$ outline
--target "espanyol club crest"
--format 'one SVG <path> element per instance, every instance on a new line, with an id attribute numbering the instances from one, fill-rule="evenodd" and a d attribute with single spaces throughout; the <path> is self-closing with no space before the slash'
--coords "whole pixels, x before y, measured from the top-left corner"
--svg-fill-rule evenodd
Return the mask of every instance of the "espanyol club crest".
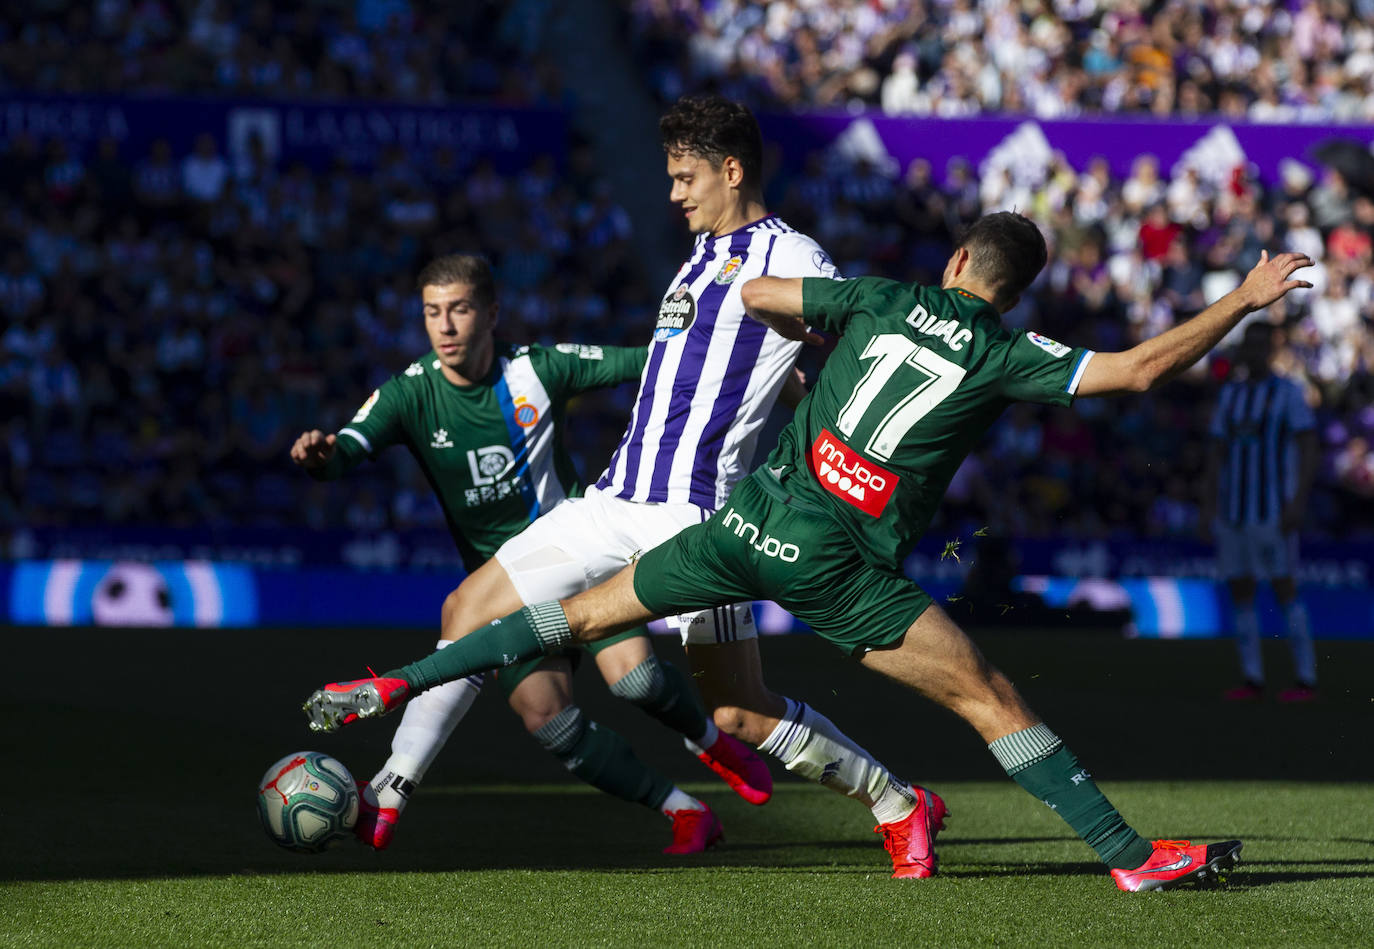
<path id="1" fill-rule="evenodd" d="M 667 340 L 681 333 L 690 327 L 695 319 L 696 311 L 695 301 L 687 285 L 682 283 L 672 293 L 665 297 L 661 305 L 653 337 L 655 342 Z"/>
<path id="2" fill-rule="evenodd" d="M 538 408 L 521 397 L 514 401 L 514 419 L 521 428 L 530 428 L 537 424 L 539 417 Z"/>
<path id="3" fill-rule="evenodd" d="M 721 285 L 727 285 L 733 281 L 740 271 L 743 261 L 743 256 L 736 255 L 724 262 L 714 279 L 715 283 Z"/>

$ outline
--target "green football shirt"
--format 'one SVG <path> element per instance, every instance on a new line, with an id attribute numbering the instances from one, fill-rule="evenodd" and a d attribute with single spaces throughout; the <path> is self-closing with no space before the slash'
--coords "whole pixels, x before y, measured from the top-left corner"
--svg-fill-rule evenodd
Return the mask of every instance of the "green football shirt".
<path id="1" fill-rule="evenodd" d="M 472 570 L 491 557 L 502 544 L 564 498 L 581 494 L 581 484 L 561 440 L 560 426 L 567 401 L 578 393 L 639 378 L 647 354 L 644 348 L 563 344 L 554 347 L 499 344 L 488 376 L 471 386 L 458 386 L 445 378 L 433 351 L 375 390 L 339 434 L 329 464 L 310 473 L 321 480 L 332 480 L 391 445 L 404 444 L 417 461 L 437 496 L 467 569 Z"/>
<path id="2" fill-rule="evenodd" d="M 957 467 L 996 418 L 1011 403 L 1018 400 L 1069 405 L 1092 351 L 1062 345 L 1033 332 L 1009 330 L 989 303 L 960 289 L 947 290 L 877 278 L 841 280 L 806 278 L 803 284 L 804 315 L 809 324 L 840 335 L 839 343 L 769 459 L 768 467 L 779 473 L 787 490 L 830 511 L 870 564 L 895 572 L 925 531 Z"/>

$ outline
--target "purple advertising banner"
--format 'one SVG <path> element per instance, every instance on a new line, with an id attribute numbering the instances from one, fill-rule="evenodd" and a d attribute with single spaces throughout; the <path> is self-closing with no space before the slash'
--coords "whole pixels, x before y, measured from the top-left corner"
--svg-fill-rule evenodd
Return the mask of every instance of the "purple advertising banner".
<path id="1" fill-rule="evenodd" d="M 7 141 L 26 133 L 41 143 L 58 137 L 80 153 L 86 153 L 103 137 L 119 140 L 126 160 L 138 161 L 156 139 L 166 139 L 177 156 L 189 153 L 197 136 L 206 131 L 216 138 L 221 151 L 233 159 L 243 154 L 254 137 L 260 140 L 270 158 L 280 161 L 300 160 L 319 169 L 338 161 L 361 167 L 373 166 L 388 150 L 399 149 L 412 164 L 429 165 L 442 148 L 453 152 L 462 168 L 478 157 L 489 158 L 501 171 L 521 168 L 538 154 L 551 153 L 560 163 L 567 150 L 565 113 L 556 110 L 495 108 L 475 105 L 425 106 L 370 101 L 322 102 L 236 98 L 41 96 L 12 95 L 0 97 L 0 138 Z"/>
<path id="2" fill-rule="evenodd" d="M 977 175 L 1004 168 L 1020 181 L 1040 176 L 1052 153 L 1059 153 L 1080 172 L 1096 157 L 1106 158 L 1115 177 L 1126 178 L 1139 155 L 1154 155 L 1164 178 L 1172 177 L 1184 167 L 1196 167 L 1205 180 L 1226 181 L 1236 166 L 1243 165 L 1268 186 L 1278 181 L 1285 159 L 1296 160 L 1312 170 L 1321 167 L 1311 152 L 1318 143 L 1333 139 L 1350 139 L 1368 147 L 1374 140 L 1374 125 L 1256 124 L 1211 120 L 1175 121 L 1100 118 L 1067 120 L 1043 120 L 1010 116 L 966 119 L 886 116 L 866 113 L 855 115 L 815 114 L 771 114 L 759 116 L 766 140 L 781 146 L 785 164 L 795 167 L 808 152 L 824 151 L 840 159 L 864 159 L 894 175 L 903 173 L 915 158 L 927 159 L 937 180 L 943 181 L 953 160 L 968 160 Z"/>

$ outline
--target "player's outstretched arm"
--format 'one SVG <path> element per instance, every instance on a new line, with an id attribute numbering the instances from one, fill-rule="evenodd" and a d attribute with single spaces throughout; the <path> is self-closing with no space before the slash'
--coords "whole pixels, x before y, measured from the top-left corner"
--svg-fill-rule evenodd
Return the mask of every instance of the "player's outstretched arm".
<path id="1" fill-rule="evenodd" d="M 1313 265 L 1313 261 L 1304 254 L 1282 253 L 1270 259 L 1266 250 L 1241 285 L 1188 321 L 1123 352 L 1095 354 L 1086 367 L 1077 390 L 1078 397 L 1148 391 L 1169 380 L 1189 367 L 1209 351 L 1247 314 L 1268 306 L 1296 288 L 1311 288 L 1311 282 L 1290 279 L 1296 270 Z"/>
<path id="2" fill-rule="evenodd" d="M 785 338 L 818 346 L 824 342 L 822 337 L 808 329 L 803 319 L 804 312 L 802 287 L 804 278 L 784 278 L 769 276 L 761 276 L 746 282 L 741 290 L 741 299 L 748 315 L 766 325 Z"/>

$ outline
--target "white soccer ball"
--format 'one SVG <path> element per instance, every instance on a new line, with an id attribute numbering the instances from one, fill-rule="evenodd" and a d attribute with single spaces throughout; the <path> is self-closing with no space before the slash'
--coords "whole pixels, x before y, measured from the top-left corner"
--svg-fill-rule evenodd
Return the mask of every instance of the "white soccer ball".
<path id="1" fill-rule="evenodd" d="M 359 798 L 355 781 L 346 767 L 336 759 L 321 752 L 301 751 L 284 757 L 269 768 L 259 783 L 257 806 L 262 824 L 269 838 L 284 848 L 303 853 L 319 853 L 336 841 L 350 837 L 358 816 Z"/>

